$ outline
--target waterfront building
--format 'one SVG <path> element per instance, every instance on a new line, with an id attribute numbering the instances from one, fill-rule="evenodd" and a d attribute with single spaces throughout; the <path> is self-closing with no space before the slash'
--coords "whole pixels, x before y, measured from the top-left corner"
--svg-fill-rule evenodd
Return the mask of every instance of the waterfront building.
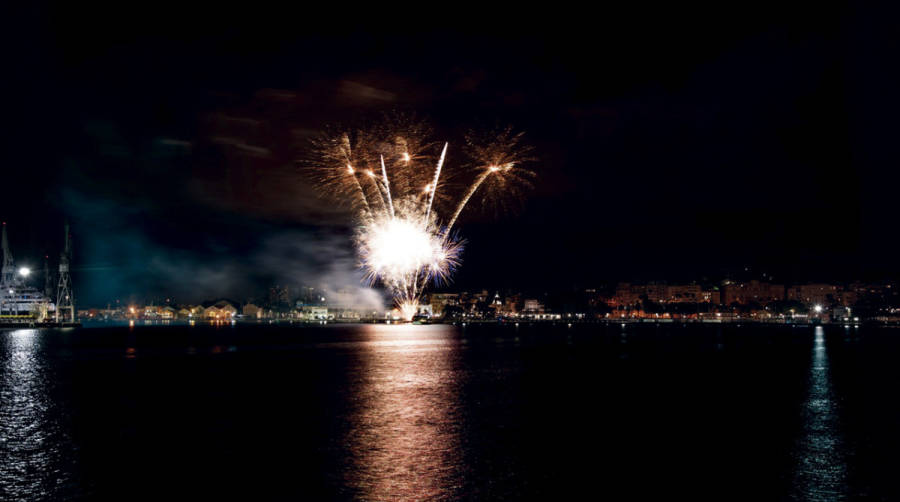
<path id="1" fill-rule="evenodd" d="M 697 284 L 687 284 L 685 285 L 669 285 L 666 290 L 665 297 L 665 303 L 698 303 L 704 301 L 703 290 L 701 286 Z"/>
<path id="2" fill-rule="evenodd" d="M 359 309 L 340 307 L 336 309 L 329 308 L 329 316 L 336 320 L 349 321 L 358 321 L 366 316 L 360 312 L 365 312 L 365 309 Z M 372 318 L 376 314 L 372 311 Z"/>
<path id="3" fill-rule="evenodd" d="M 717 290 L 706 290 L 698 284 L 668 285 L 664 283 L 633 284 L 622 282 L 617 285 L 614 295 L 608 299 L 608 305 L 614 308 L 623 307 L 630 308 L 641 302 L 646 298 L 649 301 L 662 304 L 673 303 L 701 303 L 705 302 L 719 304 L 721 299 Z"/>
<path id="4" fill-rule="evenodd" d="M 631 307 L 640 301 L 640 297 L 643 293 L 643 289 L 640 285 L 636 285 L 626 282 L 619 282 L 616 287 L 615 293 L 611 300 L 610 305 L 612 307 Z"/>
<path id="5" fill-rule="evenodd" d="M 832 322 L 846 322 L 853 321 L 853 313 L 852 309 L 846 306 L 837 306 L 832 309 L 831 318 Z"/>
<path id="6" fill-rule="evenodd" d="M 544 314 L 544 305 L 536 299 L 525 299 L 524 301 L 523 314 L 529 315 L 540 314 Z"/>
<path id="7" fill-rule="evenodd" d="M 204 308 L 203 313 L 204 318 L 213 320 L 218 319 L 220 320 L 225 319 L 231 319 L 237 312 L 237 308 L 230 302 L 226 300 L 220 300 L 209 306 Z"/>
<path id="8" fill-rule="evenodd" d="M 721 292 L 717 287 L 710 289 L 703 289 L 701 294 L 702 302 L 709 303 L 714 305 L 718 305 L 722 303 L 722 299 Z"/>
<path id="9" fill-rule="evenodd" d="M 328 307 L 316 305 L 305 305 L 300 307 L 299 314 L 300 319 L 308 321 L 321 320 L 329 320 L 329 312 Z"/>
<path id="10" fill-rule="evenodd" d="M 100 318 L 105 320 L 114 319 L 121 319 L 125 318 L 125 310 L 122 308 L 113 308 L 109 307 L 105 309 L 101 309 L 98 314 Z"/>
<path id="11" fill-rule="evenodd" d="M 145 319 L 153 319 L 172 320 L 176 318 L 177 314 L 177 310 L 171 306 L 160 306 L 151 305 L 143 307 L 141 316 Z"/>
<path id="12" fill-rule="evenodd" d="M 496 314 L 499 316 L 516 316 L 518 313 L 515 297 L 508 297 L 502 300 L 501 299 L 498 292 L 495 296 L 494 300 L 491 305 L 494 309 Z"/>
<path id="13" fill-rule="evenodd" d="M 857 303 L 859 299 L 859 293 L 849 288 L 846 288 L 842 290 L 835 293 L 835 298 L 836 302 L 845 307 L 851 307 Z"/>
<path id="14" fill-rule="evenodd" d="M 445 308 L 449 306 L 459 306 L 460 302 L 459 301 L 460 295 L 456 293 L 431 293 L 429 300 L 433 314 L 439 317 L 443 316 Z"/>
<path id="15" fill-rule="evenodd" d="M 730 305 L 734 303 L 745 305 L 751 303 L 756 303 L 764 305 L 774 301 L 785 300 L 785 287 L 781 284 L 776 284 L 754 280 L 747 282 L 735 282 L 727 281 L 723 284 L 722 295 L 722 303 L 726 305 Z"/>
<path id="16" fill-rule="evenodd" d="M 821 284 L 805 284 L 793 286 L 787 290 L 788 299 L 798 301 L 808 305 L 829 305 L 835 302 L 838 296 L 839 287 L 834 285 Z"/>
<path id="17" fill-rule="evenodd" d="M 254 318 L 258 319 L 262 317 L 263 313 L 263 309 L 257 306 L 252 303 L 248 303 L 242 307 L 242 313 L 245 317 Z"/>
<path id="18" fill-rule="evenodd" d="M 669 297 L 668 291 L 669 287 L 663 283 L 654 283 L 656 282 L 644 285 L 643 290 L 643 295 L 646 296 L 647 300 L 657 303 L 665 303 Z"/>

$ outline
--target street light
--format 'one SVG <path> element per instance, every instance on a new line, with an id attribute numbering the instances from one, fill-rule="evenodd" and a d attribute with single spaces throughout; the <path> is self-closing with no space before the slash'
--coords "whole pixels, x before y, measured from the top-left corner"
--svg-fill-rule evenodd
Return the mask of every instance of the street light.
<path id="1" fill-rule="evenodd" d="M 814 307 L 814 311 L 818 314 L 822 313 L 823 309 L 824 308 L 820 305 L 815 305 Z"/>
<path id="2" fill-rule="evenodd" d="M 23 278 L 28 276 L 29 274 L 30 276 L 31 270 L 27 267 L 21 267 L 18 271 L 18 272 Z"/>

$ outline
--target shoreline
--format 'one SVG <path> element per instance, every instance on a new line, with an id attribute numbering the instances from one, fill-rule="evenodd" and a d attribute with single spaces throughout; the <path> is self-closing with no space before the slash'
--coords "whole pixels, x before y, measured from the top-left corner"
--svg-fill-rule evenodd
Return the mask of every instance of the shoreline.
<path id="1" fill-rule="evenodd" d="M 463 327 L 470 325 L 485 326 L 489 325 L 506 326 L 576 326 L 593 325 L 604 326 L 613 325 L 650 327 L 651 326 L 731 326 L 735 327 L 750 326 L 792 326 L 801 327 L 832 326 L 849 328 L 870 327 L 900 327 L 900 322 L 871 320 L 848 322 L 792 322 L 788 320 L 778 320 L 766 321 L 743 319 L 706 319 L 702 320 L 686 319 L 608 319 L 536 320 L 524 319 L 520 320 L 474 319 L 448 321 L 410 322 L 375 320 L 323 320 L 315 321 L 293 320 L 261 320 L 257 321 L 237 320 L 232 322 L 165 320 L 140 320 L 128 321 L 122 320 L 90 321 L 70 323 L 0 323 L 0 331 L 10 329 L 136 327 L 247 327 L 252 326 L 295 327 L 321 327 L 339 325 L 379 324 L 386 325 L 451 325 Z"/>

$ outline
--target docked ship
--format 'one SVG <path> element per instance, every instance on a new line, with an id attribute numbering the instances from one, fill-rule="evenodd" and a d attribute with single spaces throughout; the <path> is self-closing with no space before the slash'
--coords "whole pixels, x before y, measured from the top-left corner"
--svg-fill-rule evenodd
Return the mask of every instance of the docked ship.
<path id="1" fill-rule="evenodd" d="M 50 299 L 50 291 L 42 291 L 27 284 L 31 270 L 26 267 L 16 269 L 9 246 L 5 221 L 2 228 L 2 242 L 3 260 L 0 281 L 0 323 L 21 323 L 25 322 L 42 323 L 50 320 L 55 312 L 55 306 Z"/>

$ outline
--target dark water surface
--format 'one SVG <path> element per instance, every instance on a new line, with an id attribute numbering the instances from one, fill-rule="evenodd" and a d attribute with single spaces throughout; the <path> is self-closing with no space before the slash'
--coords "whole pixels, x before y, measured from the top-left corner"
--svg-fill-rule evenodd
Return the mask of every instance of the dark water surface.
<path id="1" fill-rule="evenodd" d="M 897 500 L 900 496 L 900 410 L 896 398 L 900 376 L 900 330 L 870 328 L 555 326 L 405 326 L 363 325 L 306 328 L 265 326 L 92 328 L 61 330 L 21 330 L 0 332 L 0 500 L 172 500 L 192 497 L 202 500 L 443 500 L 608 498 L 612 499 Z"/>

